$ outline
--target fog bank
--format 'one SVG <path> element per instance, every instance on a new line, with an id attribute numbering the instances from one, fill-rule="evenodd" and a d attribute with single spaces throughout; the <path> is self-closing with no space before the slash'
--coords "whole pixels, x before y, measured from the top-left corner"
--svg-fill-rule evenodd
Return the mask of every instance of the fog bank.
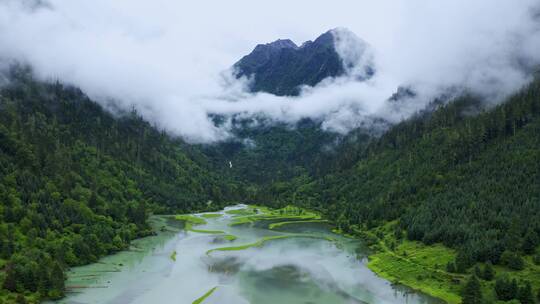
<path id="1" fill-rule="evenodd" d="M 331 131 L 345 133 L 375 117 L 381 117 L 391 122 L 399 121 L 420 109 L 435 96 L 449 87 L 464 88 L 484 96 L 488 102 L 495 103 L 530 81 L 530 71 L 540 63 L 540 6 L 536 0 L 510 1 L 496 0 L 424 2 L 419 0 L 381 1 L 375 3 L 364 1 L 305 1 L 260 3 L 244 0 L 222 3 L 206 0 L 193 2 L 164 0 L 148 1 L 121 0 L 113 1 L 54 0 L 42 1 L 3 0 L 0 4 L 0 59 L 29 63 L 43 80 L 58 80 L 81 87 L 91 97 L 105 105 L 112 99 L 117 106 L 128 109 L 134 106 L 147 119 L 161 127 L 192 142 L 213 142 L 230 137 L 230 124 L 215 127 L 207 114 L 236 115 L 262 115 L 277 121 L 293 123 L 305 117 L 323 120 L 323 127 Z M 336 27 L 347 28 L 358 37 L 341 34 L 337 50 L 349 68 L 347 75 L 334 79 L 328 79 L 314 88 L 306 88 L 298 98 L 280 97 L 265 93 L 253 94 L 246 92 L 246 80 L 237 80 L 226 72 L 230 66 L 260 43 L 270 42 L 280 38 L 289 38 L 300 44 Z M 406 102 L 406 108 L 394 109 L 385 102 L 401 85 L 412 86 L 419 96 Z M 377 72 L 374 77 L 364 82 L 355 81 L 366 58 L 372 58 Z M 357 44 L 360 39 L 368 44 L 371 57 L 359 56 L 363 44 Z"/>

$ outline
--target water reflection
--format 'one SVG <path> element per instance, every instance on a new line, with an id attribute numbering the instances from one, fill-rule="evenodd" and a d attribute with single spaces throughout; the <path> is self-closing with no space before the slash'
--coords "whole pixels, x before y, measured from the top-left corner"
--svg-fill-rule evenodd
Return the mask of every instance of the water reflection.
<path id="1" fill-rule="evenodd" d="M 221 217 L 206 219 L 207 224 L 196 229 L 220 230 L 238 237 L 234 242 L 227 241 L 221 236 L 183 231 L 181 223 L 162 217 L 152 217 L 152 224 L 156 229 L 157 235 L 134 241 L 130 250 L 103 259 L 98 263 L 74 269 L 68 273 L 68 296 L 58 303 L 86 303 L 90 304 L 111 303 L 149 304 L 158 303 L 191 303 L 217 285 L 217 288 L 203 303 L 235 304 L 252 303 L 260 304 L 291 303 L 331 304 L 348 303 L 386 303 L 437 304 L 443 302 L 418 293 L 402 286 L 394 286 L 373 274 L 365 265 L 365 258 L 368 252 L 362 242 L 332 234 L 330 225 L 323 223 L 309 223 L 286 225 L 275 231 L 267 229 L 269 221 L 259 222 L 254 225 L 229 226 L 233 216 L 223 212 Z M 334 238 L 334 243 L 323 239 L 303 238 L 285 238 L 268 242 L 263 246 L 237 251 L 217 251 L 207 254 L 208 250 L 218 247 L 248 244 L 269 236 L 284 236 L 294 234 L 306 234 Z M 174 251 L 175 259 L 171 258 Z"/>

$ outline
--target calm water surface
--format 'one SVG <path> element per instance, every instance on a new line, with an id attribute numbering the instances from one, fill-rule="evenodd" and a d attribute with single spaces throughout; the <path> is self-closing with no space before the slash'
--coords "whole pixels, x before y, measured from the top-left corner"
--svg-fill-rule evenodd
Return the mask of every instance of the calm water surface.
<path id="1" fill-rule="evenodd" d="M 440 301 L 399 286 L 393 286 L 387 281 L 378 277 L 366 267 L 365 251 L 360 241 L 348 239 L 331 233 L 323 224 L 296 224 L 282 227 L 279 231 L 268 230 L 263 224 L 228 227 L 233 217 L 222 210 L 223 217 L 206 219 L 207 224 L 195 228 L 209 230 L 221 230 L 239 237 L 232 243 L 216 235 L 182 231 L 177 224 L 162 217 L 152 217 L 154 227 L 166 227 L 158 235 L 134 241 L 131 250 L 104 258 L 97 263 L 72 269 L 68 274 L 68 296 L 55 303 L 76 304 L 150 304 L 161 303 L 190 304 L 212 288 L 218 287 L 203 303 L 210 304 L 300 304 L 381 303 L 440 304 Z M 228 246 L 236 246 L 254 242 L 266 236 L 293 234 L 306 233 L 335 238 L 337 242 L 308 238 L 289 238 L 267 242 L 264 246 L 238 251 L 216 251 L 206 255 L 209 249 Z M 225 209 L 237 209 L 245 206 L 239 205 Z M 172 252 L 176 252 L 176 261 L 171 258 Z"/>

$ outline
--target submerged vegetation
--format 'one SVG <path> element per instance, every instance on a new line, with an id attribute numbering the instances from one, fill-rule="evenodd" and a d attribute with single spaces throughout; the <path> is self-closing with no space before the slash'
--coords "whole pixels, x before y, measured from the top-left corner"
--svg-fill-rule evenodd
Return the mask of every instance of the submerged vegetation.
<path id="1" fill-rule="evenodd" d="M 215 213 L 205 213 L 200 215 L 203 216 L 201 217 L 208 219 L 221 217 L 222 215 L 223 214 Z"/>
<path id="2" fill-rule="evenodd" d="M 258 221 L 270 221 L 277 220 L 281 221 L 294 220 L 320 220 L 321 218 L 320 214 L 301 208 L 289 205 L 279 209 L 270 209 L 266 207 L 252 206 L 248 207 L 246 211 L 243 212 L 239 211 L 235 213 L 234 221 L 230 223 L 231 226 L 247 224 L 252 224 Z"/>
<path id="3" fill-rule="evenodd" d="M 252 243 L 235 246 L 221 247 L 208 250 L 205 254 L 209 255 L 213 252 L 220 251 L 236 251 L 243 250 L 255 247 L 259 247 L 263 246 L 266 242 L 290 238 L 309 238 L 322 239 L 330 241 L 335 241 L 331 238 L 322 236 L 306 234 L 287 234 L 289 235 L 266 236 L 257 241 Z"/>
<path id="4" fill-rule="evenodd" d="M 203 225 L 207 223 L 203 218 L 204 214 L 201 217 L 189 214 L 185 214 L 183 215 L 178 215 L 174 216 L 174 219 L 177 220 L 184 222 L 185 227 L 184 225 L 185 230 L 199 233 L 214 234 L 222 234 L 226 233 L 224 231 L 216 230 L 208 230 L 194 229 L 193 226 L 199 225 Z M 212 216 L 210 217 L 205 217 L 208 218 L 213 218 L 216 216 Z"/>
<path id="5" fill-rule="evenodd" d="M 272 223 L 268 226 L 270 230 L 271 229 L 277 229 L 284 226 L 288 225 L 297 224 L 316 223 L 326 223 L 329 221 L 327 220 L 319 219 L 315 219 L 313 220 L 304 220 L 292 221 L 288 221 Z"/>
<path id="6" fill-rule="evenodd" d="M 228 241 L 232 241 L 231 242 L 237 239 L 237 236 L 229 234 L 225 234 L 223 238 Z"/>
<path id="7" fill-rule="evenodd" d="M 257 222 L 276 221 L 269 224 L 267 229 L 273 229 L 294 223 L 317 223 L 328 222 L 321 219 L 319 214 L 305 209 L 292 206 L 288 206 L 278 209 L 271 209 L 266 207 L 256 206 L 246 206 L 246 208 L 227 210 L 225 213 L 233 216 L 233 221 L 228 225 L 233 226 L 244 224 L 253 224 Z M 216 251 L 236 251 L 264 245 L 268 241 L 290 238 L 320 238 L 332 241 L 332 238 L 306 234 L 289 234 L 285 235 L 280 235 L 264 237 L 257 241 L 252 243 L 235 246 L 231 246 L 216 248 L 206 251 L 207 256 Z M 237 237 L 220 230 L 208 230 L 194 229 L 193 226 L 198 225 L 203 225 L 207 223 L 204 219 L 205 213 L 199 216 L 188 214 L 174 216 L 174 219 L 185 222 L 184 230 L 197 233 L 218 234 L 223 234 L 223 239 L 230 241 L 235 241 Z M 218 216 L 212 216 L 209 218 L 214 218 Z"/>
<path id="8" fill-rule="evenodd" d="M 219 287 L 217 286 L 215 287 L 214 287 L 204 294 L 204 295 L 192 302 L 192 304 L 200 304 L 204 302 L 208 297 L 212 295 L 214 291 Z"/>

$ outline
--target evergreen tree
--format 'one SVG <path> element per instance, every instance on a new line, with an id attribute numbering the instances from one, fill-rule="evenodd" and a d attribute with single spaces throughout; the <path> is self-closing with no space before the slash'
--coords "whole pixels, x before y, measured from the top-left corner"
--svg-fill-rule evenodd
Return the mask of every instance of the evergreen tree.
<path id="1" fill-rule="evenodd" d="M 537 246 L 538 246 L 539 241 L 538 234 L 534 231 L 535 230 L 529 229 L 525 236 L 523 241 L 522 248 L 523 252 L 527 254 L 531 254 L 535 252 Z"/>
<path id="2" fill-rule="evenodd" d="M 515 270 L 522 270 L 524 267 L 524 263 L 523 259 L 517 252 L 505 251 L 501 256 L 501 263 L 504 265 L 508 266 L 510 269 Z"/>
<path id="3" fill-rule="evenodd" d="M 510 282 L 509 291 L 509 295 L 512 295 L 512 298 L 517 298 L 518 293 L 519 289 L 516 279 L 512 279 Z"/>
<path id="4" fill-rule="evenodd" d="M 535 301 L 531 285 L 529 281 L 526 281 L 524 285 L 520 287 L 518 293 L 517 297 L 521 304 L 533 304 L 536 302 Z"/>
<path id="5" fill-rule="evenodd" d="M 495 270 L 492 265 L 492 263 L 488 261 L 485 266 L 483 271 L 482 278 L 487 281 L 491 281 L 495 276 Z"/>
<path id="6" fill-rule="evenodd" d="M 533 263 L 537 265 L 540 265 L 540 253 L 533 256 Z"/>
<path id="7" fill-rule="evenodd" d="M 456 272 L 461 273 L 465 273 L 468 268 L 472 265 L 473 261 L 472 257 L 471 257 L 470 253 L 465 250 L 460 250 L 457 255 L 455 259 Z"/>
<path id="8" fill-rule="evenodd" d="M 39 266 L 37 277 L 39 279 L 38 286 L 38 291 L 42 296 L 46 297 L 48 296 L 48 292 L 51 288 L 51 283 L 49 275 L 48 266 L 48 262 L 50 261 L 42 260 Z"/>
<path id="9" fill-rule="evenodd" d="M 446 266 L 446 271 L 451 273 L 455 273 L 456 271 L 456 269 L 455 262 L 451 261 L 449 261 Z"/>
<path id="10" fill-rule="evenodd" d="M 518 289 L 517 283 L 515 279 L 511 280 L 506 276 L 505 276 L 497 278 L 495 284 L 495 289 L 496 295 L 498 299 L 504 301 L 508 301 L 516 298 L 517 297 Z"/>
<path id="11" fill-rule="evenodd" d="M 483 276 L 483 274 L 479 266 L 477 265 L 475 265 L 473 272 L 474 276 L 476 276 L 478 278 L 482 278 Z"/>
<path id="12" fill-rule="evenodd" d="M 523 258 L 517 254 L 514 254 L 509 261 L 508 266 L 510 269 L 517 270 L 523 270 L 525 266 L 525 264 Z"/>
<path id="13" fill-rule="evenodd" d="M 65 277 L 63 269 L 59 263 L 58 262 L 54 262 L 54 264 L 51 270 L 50 278 L 51 284 L 51 288 L 49 291 L 48 296 L 52 298 L 59 298 L 63 296 L 64 295 L 65 283 Z"/>
<path id="14" fill-rule="evenodd" d="M 12 292 L 18 291 L 17 290 L 17 278 L 16 280 L 17 275 L 15 272 L 15 265 L 14 265 L 10 263 L 6 267 L 5 272 L 5 276 L 3 284 L 3 288 Z"/>
<path id="15" fill-rule="evenodd" d="M 462 303 L 465 304 L 481 304 L 483 300 L 482 299 L 482 295 L 480 283 L 476 276 L 475 275 L 471 275 L 471 276 L 465 285 L 462 291 Z"/>
<path id="16" fill-rule="evenodd" d="M 19 294 L 16 296 L 15 303 L 18 304 L 28 304 L 28 302 L 25 297 L 21 294 Z"/>

